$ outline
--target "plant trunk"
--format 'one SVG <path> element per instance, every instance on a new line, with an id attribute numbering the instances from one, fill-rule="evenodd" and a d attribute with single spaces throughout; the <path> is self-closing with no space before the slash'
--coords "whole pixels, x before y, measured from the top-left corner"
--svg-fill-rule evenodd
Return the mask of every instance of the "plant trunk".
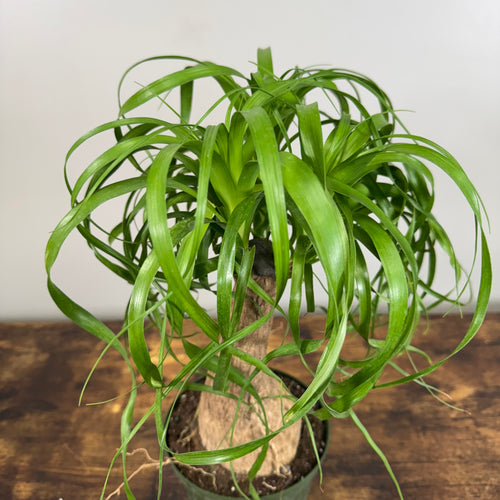
<path id="1" fill-rule="evenodd" d="M 243 444 L 266 435 L 266 427 L 263 422 L 262 407 L 248 394 L 244 395 L 238 409 L 238 403 L 234 398 L 202 392 L 198 415 L 198 425 L 201 441 L 206 450 L 213 450 Z M 261 372 L 252 379 L 252 384 L 262 400 L 269 430 L 273 431 L 283 426 L 283 416 L 293 403 L 287 397 L 287 390 L 280 382 Z M 295 457 L 300 435 L 300 421 L 271 439 L 266 458 L 258 474 L 267 475 L 275 473 L 284 474 L 289 470 L 288 465 Z M 237 348 L 259 359 L 263 358 L 267 353 L 269 337 L 272 329 L 272 319 L 236 344 Z M 270 311 L 271 307 L 268 303 L 249 290 L 244 305 L 240 323 L 240 329 L 251 324 Z M 236 474 L 246 474 L 256 459 L 260 449 L 225 465 L 228 469 L 231 465 Z M 271 298 L 275 296 L 276 290 L 275 276 L 264 276 L 254 274 L 253 278 Z M 232 365 L 247 377 L 255 368 L 233 355 Z M 229 392 L 239 397 L 241 389 L 237 384 L 230 384 Z M 258 260 L 259 249 L 257 246 L 255 272 L 259 270 Z"/>

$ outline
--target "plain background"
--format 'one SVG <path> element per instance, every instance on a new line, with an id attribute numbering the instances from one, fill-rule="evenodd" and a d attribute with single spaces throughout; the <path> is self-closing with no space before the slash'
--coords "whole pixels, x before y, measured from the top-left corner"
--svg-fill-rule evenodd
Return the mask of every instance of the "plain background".
<path id="1" fill-rule="evenodd" d="M 245 3 L 234 0 L 84 0 L 0 0 L 0 320 L 61 319 L 46 290 L 43 252 L 49 233 L 70 206 L 61 172 L 66 151 L 79 136 L 95 126 L 116 117 L 116 85 L 124 70 L 140 59 L 159 54 L 181 54 L 232 66 L 248 75 L 258 47 L 272 46 L 276 72 L 295 66 L 321 64 L 357 70 L 375 79 L 390 96 L 397 109 L 412 110 L 402 115 L 411 132 L 434 139 L 457 157 L 478 189 L 491 217 L 490 241 L 494 272 L 498 274 L 500 239 L 497 220 L 499 212 L 500 78 L 500 2 L 496 0 L 422 0 L 415 2 L 396 0 L 318 0 L 298 1 L 254 0 Z M 129 288 L 95 262 L 87 247 L 76 239 L 69 241 L 55 275 L 57 284 L 101 318 L 121 317 Z M 443 187 L 437 207 L 439 218 L 448 230 L 466 267 L 471 263 L 472 232 L 468 215 L 464 215 L 461 197 Z M 490 310 L 500 310 L 500 287 L 495 280 Z"/>

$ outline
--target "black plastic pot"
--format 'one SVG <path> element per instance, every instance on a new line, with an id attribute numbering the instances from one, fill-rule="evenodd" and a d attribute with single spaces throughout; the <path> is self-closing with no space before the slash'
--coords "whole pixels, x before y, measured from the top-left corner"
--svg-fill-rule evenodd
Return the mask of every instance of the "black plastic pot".
<path id="1" fill-rule="evenodd" d="M 307 500 L 313 479 L 317 476 L 319 465 L 317 464 L 306 476 L 282 490 L 277 492 L 261 496 L 261 500 Z M 172 464 L 173 469 L 183 486 L 189 500 L 234 500 L 239 497 L 223 495 L 204 489 L 193 483 L 183 474 L 175 464 Z M 330 435 L 330 422 L 324 422 L 325 428 L 325 445 L 320 460 L 323 461 L 327 451 Z M 283 375 L 293 380 L 304 388 L 304 384 L 295 378 L 283 372 L 275 371 L 278 375 Z"/>
<path id="2" fill-rule="evenodd" d="M 283 490 L 269 495 L 261 496 L 261 500 L 307 500 L 313 479 L 316 477 L 318 470 L 318 465 L 316 465 L 307 476 Z M 215 493 L 201 488 L 189 481 L 179 470 L 174 464 L 172 468 L 183 485 L 189 500 L 235 500 L 235 497 L 231 497 Z M 321 458 L 325 456 L 327 447 Z"/>

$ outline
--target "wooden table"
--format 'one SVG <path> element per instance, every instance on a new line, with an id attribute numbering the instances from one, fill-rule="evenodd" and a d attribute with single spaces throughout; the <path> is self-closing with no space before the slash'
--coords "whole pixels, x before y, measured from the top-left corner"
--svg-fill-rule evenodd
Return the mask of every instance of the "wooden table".
<path id="1" fill-rule="evenodd" d="M 82 384 L 103 346 L 91 336 L 68 323 L 0 323 L 0 498 L 8 500 L 74 500 L 99 498 L 111 457 L 119 445 L 119 420 L 124 398 L 99 406 L 77 405 Z M 356 408 L 357 414 L 388 458 L 407 500 L 500 499 L 500 314 L 489 314 L 475 341 L 426 380 L 452 397 L 452 403 L 465 411 L 457 411 L 439 403 L 421 387 L 414 384 L 372 391 Z M 393 484 L 379 458 L 366 442 L 351 420 L 334 420 L 328 456 L 324 463 L 324 485 L 314 484 L 310 499 L 396 499 L 397 495 Z M 103 358 L 83 398 L 86 403 L 110 399 L 126 391 L 128 387 L 127 370 L 113 352 Z M 438 361 L 448 346 L 456 344 L 467 327 L 468 321 L 451 316 L 431 319 L 428 334 L 419 334 L 416 344 L 426 349 Z M 137 500 L 155 499 L 157 469 L 147 464 L 131 481 Z M 156 452 L 154 426 L 148 425 L 132 445 L 136 452 L 129 460 L 132 471 L 149 462 L 141 449 L 147 447 L 153 457 Z M 169 467 L 164 467 L 165 499 L 185 499 L 184 494 Z M 314 336 L 324 320 L 321 316 L 310 316 L 302 321 L 302 334 Z M 120 465 L 111 474 L 107 495 L 120 485 Z M 283 320 L 275 320 L 272 342 L 279 342 L 284 332 Z M 150 396 L 140 393 L 138 408 L 148 408 Z M 291 368 L 295 376 L 307 378 L 299 366 Z M 124 499 L 122 493 L 111 498 Z M 188 321 L 186 328 L 194 328 Z"/>

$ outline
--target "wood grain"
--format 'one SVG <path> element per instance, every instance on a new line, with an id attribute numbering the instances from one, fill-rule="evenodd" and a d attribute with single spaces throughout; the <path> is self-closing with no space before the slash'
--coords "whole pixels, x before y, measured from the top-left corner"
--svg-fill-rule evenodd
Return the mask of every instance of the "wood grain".
<path id="1" fill-rule="evenodd" d="M 0 323 L 0 498 L 16 500 L 79 500 L 99 498 L 110 460 L 119 445 L 119 424 L 124 398 L 103 405 L 78 407 L 78 399 L 84 380 L 104 345 L 70 323 Z M 414 384 L 372 391 L 356 408 L 356 412 L 375 440 L 387 455 L 407 500 L 495 499 L 500 498 L 500 348 L 500 314 L 490 314 L 473 342 L 426 380 L 452 397 L 452 403 L 466 411 L 457 411 L 440 404 L 421 387 Z M 332 435 L 324 470 L 323 485 L 315 484 L 309 498 L 375 500 L 396 499 L 396 491 L 382 463 L 350 420 L 344 419 L 332 421 Z M 108 352 L 99 366 L 85 394 L 85 403 L 102 401 L 126 392 L 128 388 L 128 371 L 115 352 Z M 142 449 L 147 447 L 154 460 L 156 451 L 154 426 L 148 423 L 131 448 L 138 451 L 129 459 L 130 471 L 142 468 L 132 481 L 133 490 L 139 500 L 155 499 L 157 469 L 148 460 Z M 445 318 L 432 318 L 426 335 L 423 322 L 415 344 L 427 350 L 436 361 L 442 358 L 452 345 L 456 345 L 467 328 L 468 320 L 452 316 Z M 184 494 L 169 467 L 164 467 L 164 500 L 185 499 Z M 324 322 L 323 316 L 311 316 L 302 320 L 301 329 L 304 336 L 316 337 Z M 305 380 L 309 377 L 298 363 L 278 362 L 274 366 Z M 271 340 L 273 345 L 279 345 L 285 333 L 284 321 L 277 319 L 275 323 Z M 121 474 L 119 462 L 111 474 L 107 495 L 120 485 Z M 148 408 L 152 397 L 145 391 L 141 391 L 138 400 L 139 411 Z M 353 342 L 342 354 L 355 357 L 359 347 Z M 149 340 L 152 350 L 156 349 L 154 333 Z M 175 373 L 175 362 L 171 359 L 168 371 Z M 195 332 L 193 324 L 187 321 L 186 330 Z M 313 363 L 318 359 L 316 354 L 308 359 Z M 113 498 L 126 498 L 123 492 Z M 110 324 L 116 330 L 119 324 Z M 388 372 L 387 379 L 395 375 Z"/>

